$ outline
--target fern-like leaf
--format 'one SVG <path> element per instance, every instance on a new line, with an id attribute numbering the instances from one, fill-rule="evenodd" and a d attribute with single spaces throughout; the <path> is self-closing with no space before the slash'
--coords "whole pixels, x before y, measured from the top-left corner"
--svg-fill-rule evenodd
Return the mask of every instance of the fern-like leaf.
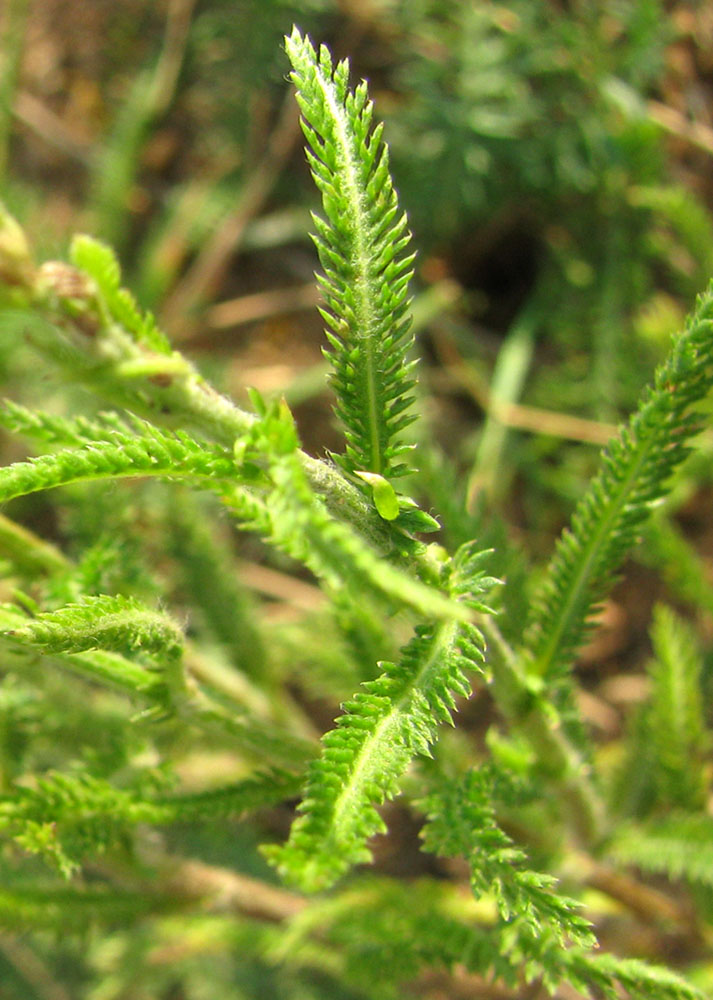
<path id="1" fill-rule="evenodd" d="M 471 771 L 459 780 L 441 779 L 438 789 L 422 803 L 429 818 L 423 832 L 425 849 L 442 856 L 466 858 L 470 868 L 472 888 L 476 897 L 490 893 L 494 894 L 501 918 L 506 922 L 517 918 L 521 925 L 528 924 L 533 934 L 545 929 L 552 931 L 563 946 L 568 940 L 583 947 L 592 947 L 596 942 L 589 923 L 578 913 L 579 903 L 556 893 L 554 877 L 527 868 L 525 854 L 497 824 L 492 800 L 493 788 L 492 775 L 485 769 Z"/>
<path id="2" fill-rule="evenodd" d="M 645 711 L 647 735 L 647 753 L 654 757 L 654 779 L 659 789 L 658 797 L 662 804 L 693 809 L 704 805 L 707 782 L 703 767 L 704 751 L 708 742 L 706 737 L 701 680 L 703 665 L 701 653 L 691 628 L 669 608 L 660 605 L 655 609 L 652 634 L 655 656 L 649 668 L 652 684 L 651 700 Z"/>
<path id="3" fill-rule="evenodd" d="M 118 260 L 113 250 L 104 243 L 85 235 L 77 235 L 73 240 L 70 252 L 72 263 L 94 279 L 99 304 L 107 320 L 116 322 L 139 342 L 155 352 L 167 355 L 172 354 L 172 348 L 165 336 L 159 329 L 151 313 L 142 314 L 133 296 L 128 290 L 120 286 L 121 272 Z"/>
<path id="4" fill-rule="evenodd" d="M 143 818 L 141 804 L 133 802 L 131 794 L 85 774 L 76 776 L 53 773 L 39 779 L 35 788 L 17 788 L 13 796 L 0 801 L 0 829 L 28 852 L 40 855 L 67 878 L 79 869 L 85 854 L 102 853 L 126 831 L 128 822 L 138 822 Z"/>
<path id="5" fill-rule="evenodd" d="M 164 704 L 166 697 L 165 685 L 160 675 L 138 663 L 110 651 L 95 649 L 90 651 L 80 652 L 54 652 L 52 658 L 73 672 L 85 678 L 130 694 L 139 695 L 157 704 Z M 25 628 L 29 620 L 14 609 L 0 605 L 0 634 L 7 642 L 17 646 L 28 646 L 27 642 L 17 641 L 12 634 Z"/>
<path id="6" fill-rule="evenodd" d="M 0 470 L 0 502 L 42 490 L 84 481 L 139 476 L 182 477 L 199 480 L 212 488 L 223 479 L 235 478 L 235 467 L 231 454 L 227 449 L 198 442 L 181 433 L 161 432 L 154 428 L 140 436 L 111 431 L 105 434 L 110 440 L 96 441 L 83 447 L 62 450 L 53 454 L 42 455 L 29 461 L 15 463 Z"/>
<path id="7" fill-rule="evenodd" d="M 684 878 L 691 882 L 713 887 L 713 818 L 707 815 L 674 814 L 663 819 L 642 824 L 634 824 L 620 827 L 616 832 L 609 846 L 610 855 L 620 864 L 634 865 L 648 872 L 665 875 L 672 879 Z"/>
<path id="8" fill-rule="evenodd" d="M 143 476 L 182 478 L 217 493 L 248 529 L 260 531 L 275 545 L 305 564 L 333 587 L 354 586 L 358 592 L 364 587 L 412 608 L 425 617 L 469 620 L 470 614 L 465 607 L 385 561 L 362 540 L 350 526 L 333 518 L 311 489 L 297 445 L 298 441 L 289 410 L 277 406 L 263 412 L 231 450 L 198 440 L 182 432 L 165 431 L 132 415 L 124 421 L 112 412 L 91 420 L 32 413 L 14 404 L 0 413 L 7 425 L 51 443 L 80 442 L 78 447 L 69 448 L 0 469 L 0 502 L 48 488 L 103 479 Z M 243 487 L 241 481 L 263 492 L 264 499 Z"/>
<path id="9" fill-rule="evenodd" d="M 183 643 L 183 635 L 178 625 L 166 613 L 150 610 L 131 597 L 100 595 L 86 598 L 80 603 L 67 605 L 57 610 L 40 614 L 19 628 L 8 630 L 5 634 L 8 638 L 37 647 L 47 652 L 77 652 L 97 648 L 123 652 L 141 651 L 173 658 L 181 654 Z"/>
<path id="10" fill-rule="evenodd" d="M 570 983 L 579 995 L 594 1000 L 622 1000 L 622 986 L 631 1000 L 704 1000 L 700 993 L 676 974 L 641 961 L 593 952 L 574 946 L 565 949 L 551 929 L 535 932 L 529 922 L 482 922 L 483 910 L 468 909 L 459 888 L 442 881 L 414 880 L 407 883 L 383 879 L 362 880 L 358 887 L 348 887 L 336 894 L 317 900 L 297 915 L 279 946 L 278 957 L 288 958 L 300 953 L 304 941 L 317 937 L 328 944 L 331 956 L 338 952 L 347 981 L 368 995 L 391 998 L 403 996 L 404 981 L 414 981 L 424 967 L 464 968 L 483 977 L 496 978 L 523 996 L 523 984 L 540 982 L 550 995 L 564 983 Z M 474 983 L 471 995 L 478 996 L 478 984 Z"/>
<path id="11" fill-rule="evenodd" d="M 666 606 L 656 606 L 651 634 L 655 656 L 646 666 L 652 690 L 629 724 L 624 758 L 617 774 L 614 799 L 618 810 L 628 815 L 641 817 L 672 808 L 691 812 L 704 807 L 707 783 L 705 760 L 710 741 L 705 729 L 702 689 L 703 660 L 691 627 Z"/>
<path id="12" fill-rule="evenodd" d="M 252 718 L 237 716 L 234 708 L 229 712 L 205 697 L 189 696 L 185 689 L 179 661 L 173 659 L 162 663 L 163 670 L 153 669 L 154 663 L 145 666 L 138 661 L 104 649 L 90 649 L 80 652 L 59 651 L 50 653 L 26 642 L 19 642 L 11 634 L 27 626 L 27 618 L 16 611 L 0 605 L 0 638 L 16 649 L 36 650 L 39 654 L 48 658 L 48 663 L 62 668 L 89 682 L 117 690 L 147 704 L 146 719 L 160 719 L 169 716 L 179 708 L 185 720 L 232 746 L 252 759 L 291 769 L 303 766 L 313 755 L 312 744 L 293 736 L 286 730 Z"/>
<path id="13" fill-rule="evenodd" d="M 618 982 L 622 986 L 631 1000 L 705 1000 L 702 993 L 675 973 L 663 967 L 648 964 L 640 960 L 621 958 L 611 954 L 599 955 L 581 955 L 575 952 L 570 957 L 564 952 L 562 964 L 569 967 L 567 979 L 575 985 L 580 981 L 586 988 L 589 996 L 596 998 L 603 996 L 610 1000 L 618 1000 L 621 994 L 614 985 Z"/>
<path id="14" fill-rule="evenodd" d="M 533 616 L 523 647 L 529 670 L 553 682 L 563 682 L 573 657 L 585 639 L 593 615 L 615 579 L 617 571 L 655 505 L 666 494 L 669 477 L 688 454 L 687 443 L 700 427 L 692 406 L 704 397 L 713 383 L 713 285 L 698 299 L 696 308 L 665 363 L 657 370 L 653 386 L 645 394 L 637 411 L 604 453 L 602 468 L 574 513 L 571 528 L 563 534 L 549 567 L 542 589 L 535 602 Z"/>
<path id="15" fill-rule="evenodd" d="M 348 88 L 348 61 L 334 65 L 325 46 L 317 54 L 310 41 L 295 28 L 285 45 L 293 67 L 292 77 L 303 117 L 303 129 L 311 148 L 307 155 L 314 179 L 321 193 L 326 220 L 313 216 L 317 232 L 314 238 L 324 272 L 320 280 L 327 307 L 323 311 L 330 348 L 326 353 L 333 365 L 332 383 L 337 395 L 336 412 L 345 429 L 346 451 L 340 462 L 349 473 L 363 471 L 393 478 L 408 470 L 397 460 L 409 449 L 399 435 L 414 418 L 408 414 L 413 384 L 406 355 L 412 341 L 407 298 L 412 256 L 404 256 L 410 239 L 405 216 L 400 213 L 389 172 L 387 147 L 382 140 L 382 127 L 371 128 L 373 110 L 364 81 L 352 93 Z"/>
<path id="16" fill-rule="evenodd" d="M 101 442 L 120 441 L 129 435 L 140 436 L 162 436 L 166 433 L 157 429 L 150 423 L 133 415 L 122 416 L 114 411 L 103 411 L 91 418 L 83 416 L 70 417 L 50 413 L 36 408 L 30 409 L 5 398 L 0 407 L 0 426 L 13 433 L 19 434 L 48 445 L 64 445 L 71 446 Z"/>
<path id="17" fill-rule="evenodd" d="M 296 796 L 299 792 L 302 776 L 276 768 L 269 771 L 262 770 L 250 777 L 230 785 L 213 788 L 201 792 L 179 793 L 154 797 L 146 804 L 152 813 L 148 822 L 159 824 L 241 816 L 248 812 L 271 805 L 276 805 Z"/>
<path id="18" fill-rule="evenodd" d="M 164 825 L 170 823 L 239 816 L 250 810 L 276 803 L 297 793 L 300 778 L 276 769 L 228 786 L 193 794 L 145 795 L 133 789 L 123 789 L 88 774 L 65 774 L 54 772 L 40 778 L 33 788 L 16 788 L 12 796 L 0 797 L 0 831 L 31 853 L 40 854 L 63 874 L 70 875 L 79 868 L 85 856 L 104 852 L 122 841 L 137 824 Z"/>
<path id="19" fill-rule="evenodd" d="M 366 842 L 372 835 L 385 829 L 376 807 L 398 794 L 400 778 L 415 754 L 429 755 L 440 723 L 450 722 L 456 695 L 466 696 L 471 692 L 467 674 L 474 669 L 482 671 L 482 638 L 474 626 L 450 622 L 417 628 L 414 636 L 403 650 L 399 663 L 384 663 L 381 677 L 364 683 L 352 699 L 346 702 L 336 728 L 324 736 L 322 757 L 311 764 L 304 798 L 286 846 L 266 849 L 268 855 L 283 877 L 309 892 L 327 888 L 351 866 L 371 859 Z M 479 578 L 471 560 L 464 560 L 471 568 L 466 573 L 468 592 L 456 569 L 453 587 L 470 606 L 487 611 L 477 599 L 478 593 L 490 588 L 492 581 Z"/>

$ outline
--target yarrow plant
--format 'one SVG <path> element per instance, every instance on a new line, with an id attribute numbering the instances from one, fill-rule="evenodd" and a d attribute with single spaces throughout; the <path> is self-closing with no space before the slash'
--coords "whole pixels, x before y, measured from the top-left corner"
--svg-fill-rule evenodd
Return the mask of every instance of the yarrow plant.
<path id="1" fill-rule="evenodd" d="M 428 538 L 442 523 L 400 488 L 419 463 L 408 428 L 416 420 L 414 343 L 409 316 L 410 234 L 390 176 L 388 153 L 364 82 L 350 90 L 349 69 L 295 28 L 285 42 L 322 213 L 313 215 L 335 412 L 344 433 L 344 451 L 321 460 L 304 453 L 288 404 L 253 395 L 251 412 L 220 395 L 124 290 L 113 250 L 89 236 L 75 237 L 68 262 L 35 263 L 19 225 L 5 212 L 0 230 L 0 275 L 4 325 L 24 332 L 26 349 L 69 378 L 70 407 L 3 404 L 2 428 L 34 443 L 38 453 L 0 469 L 0 497 L 10 515 L 0 519 L 0 551 L 6 586 L 0 613 L 4 665 L 0 831 L 4 839 L 0 912 L 7 928 L 105 933 L 141 982 L 152 983 L 153 941 L 183 956 L 236 949 L 276 995 L 394 997 L 435 968 L 472 976 L 472 996 L 491 977 L 517 997 L 565 988 L 587 997 L 693 1000 L 699 993 L 673 970 L 597 948 L 598 924 L 608 909 L 676 926 L 698 940 L 702 932 L 687 908 L 637 875 L 634 866 L 710 889 L 713 826 L 705 810 L 706 727 L 701 694 L 702 656 L 682 619 L 665 608 L 656 617 L 650 693 L 617 782 L 599 768 L 597 752 L 579 712 L 574 666 L 598 610 L 703 424 L 696 410 L 713 383 L 713 289 L 704 292 L 633 416 L 614 438 L 533 596 L 525 630 L 507 623 L 508 579 L 499 580 L 498 557 L 472 538 L 450 551 Z M 313 576 L 325 598 L 303 627 L 267 627 L 243 588 L 226 538 L 226 519 Z M 413 882 L 371 868 L 377 835 L 387 833 L 395 799 L 419 819 L 421 850 L 432 857 Z M 249 812 L 264 835 L 259 855 L 246 834 L 235 870 L 192 857 L 180 830 L 199 826 L 226 834 Z M 67 553 L 21 524 L 21 496 L 47 505 L 57 489 L 63 515 L 86 548 Z M 292 660 L 342 699 L 340 714 L 322 737 L 295 691 Z M 480 747 L 453 726 L 473 688 L 492 699 L 502 723 Z M 224 753 L 235 773 L 198 790 L 181 776 L 189 749 Z M 94 996 L 129 996 L 129 968 L 114 970 Z M 637 811 L 622 806 L 621 788 L 637 779 L 645 805 Z M 278 966 L 302 977 L 294 992 L 269 978 Z M 81 412 L 76 386 L 91 390 L 100 406 Z M 92 976 L 110 959 L 91 945 Z M 281 836 L 265 817 L 292 818 Z M 43 962 L 60 961 L 41 935 Z M 167 595 L 156 591 L 169 578 L 177 582 Z M 325 649 L 305 640 L 318 629 Z"/>

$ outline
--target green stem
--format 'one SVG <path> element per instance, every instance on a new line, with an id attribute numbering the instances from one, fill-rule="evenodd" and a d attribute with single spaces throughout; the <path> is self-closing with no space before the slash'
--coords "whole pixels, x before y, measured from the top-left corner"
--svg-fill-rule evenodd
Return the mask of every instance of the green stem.
<path id="1" fill-rule="evenodd" d="M 592 783 L 590 767 L 566 737 L 555 707 L 543 697 L 538 685 L 538 678 L 527 677 L 512 650 L 490 618 L 483 618 L 478 624 L 487 639 L 490 666 L 493 673 L 493 695 L 497 705 L 511 724 L 525 736 L 551 781 L 570 825 L 583 845 L 590 847 L 600 842 L 604 834 L 604 805 Z"/>

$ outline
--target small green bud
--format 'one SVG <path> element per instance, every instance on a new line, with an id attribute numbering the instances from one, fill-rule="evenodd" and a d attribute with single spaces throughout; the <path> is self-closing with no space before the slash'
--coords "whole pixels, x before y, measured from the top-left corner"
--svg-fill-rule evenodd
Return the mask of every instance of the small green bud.
<path id="1" fill-rule="evenodd" d="M 399 500 L 393 487 L 385 478 L 378 474 L 364 471 L 358 471 L 354 473 L 371 486 L 374 503 L 377 511 L 382 518 L 389 521 L 395 520 L 399 514 Z"/>

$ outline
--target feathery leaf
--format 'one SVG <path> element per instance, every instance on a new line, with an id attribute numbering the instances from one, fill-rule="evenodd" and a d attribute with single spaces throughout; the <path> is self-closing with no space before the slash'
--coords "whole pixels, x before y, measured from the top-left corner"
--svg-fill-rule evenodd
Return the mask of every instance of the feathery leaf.
<path id="1" fill-rule="evenodd" d="M 564 681 L 573 657 L 587 636 L 592 616 L 616 578 L 616 573 L 654 507 L 667 492 L 669 478 L 688 453 L 687 443 L 699 428 L 699 421 L 690 408 L 704 397 L 713 383 L 713 285 L 699 297 L 694 311 L 664 364 L 656 372 L 653 386 L 646 391 L 636 413 L 604 452 L 602 468 L 574 513 L 571 526 L 560 539 L 534 607 L 534 612 L 522 649 L 529 670 L 546 679 L 561 684 L 561 701 L 572 701 Z"/>
<path id="2" fill-rule="evenodd" d="M 613 836 L 608 848 L 609 853 L 617 862 L 638 867 L 647 872 L 666 875 L 671 879 L 684 878 L 691 882 L 713 887 L 713 818 L 707 815 L 677 813 L 658 820 L 652 820 L 644 824 L 633 824 L 620 827 Z"/>
<path id="3" fill-rule="evenodd" d="M 414 382 L 406 356 L 412 341 L 407 295 L 413 257 L 404 255 L 410 239 L 405 215 L 400 214 L 388 167 L 388 150 L 381 137 L 382 126 L 372 129 L 373 106 L 364 81 L 353 92 L 348 89 L 348 62 L 334 64 L 325 46 L 317 54 L 310 40 L 295 28 L 286 43 L 305 134 L 312 150 L 307 155 L 314 179 L 321 193 L 326 220 L 313 216 L 317 232 L 314 238 L 324 272 L 320 279 L 326 306 L 321 312 L 327 324 L 328 356 L 334 368 L 331 378 L 337 397 L 336 412 L 345 429 L 346 453 L 338 460 L 349 473 L 366 472 L 389 478 L 401 475 L 408 469 L 397 461 L 410 449 L 401 439 L 401 432 L 415 417 L 408 415 Z"/>
<path id="4" fill-rule="evenodd" d="M 619 811 L 627 815 L 642 817 L 664 809 L 693 810 L 701 808 L 705 802 L 707 782 L 704 759 L 709 740 L 706 733 L 701 682 L 703 666 L 702 656 L 690 626 L 666 606 L 657 606 L 654 611 L 654 621 L 651 634 L 655 657 L 646 666 L 651 685 L 650 693 L 629 722 L 624 758 L 616 776 L 614 800 Z"/>
<path id="5" fill-rule="evenodd" d="M 407 882 L 383 879 L 363 879 L 359 886 L 348 887 L 334 895 L 314 901 L 295 918 L 279 947 L 278 957 L 299 954 L 299 945 L 311 935 L 327 941 L 332 951 L 342 951 L 347 979 L 366 993 L 391 999 L 403 996 L 403 982 L 415 980 L 423 966 L 463 967 L 481 976 L 500 980 L 513 989 L 539 980 L 551 994 L 563 983 L 570 983 L 579 994 L 592 1000 L 621 1000 L 621 985 L 632 1000 L 704 1000 L 699 992 L 674 973 L 646 963 L 609 954 L 595 954 L 575 946 L 564 949 L 552 931 L 533 932 L 530 923 L 493 921 L 482 910 L 468 909 L 458 888 L 444 881 L 414 880 Z"/>
<path id="6" fill-rule="evenodd" d="M 95 281 L 99 304 L 107 314 L 107 319 L 114 321 L 130 333 L 136 340 L 152 350 L 165 355 L 173 354 L 171 345 L 158 327 L 153 316 L 149 313 L 142 315 L 133 296 L 127 289 L 120 287 L 121 272 L 118 260 L 113 250 L 105 244 L 87 235 L 74 236 L 70 250 L 70 257 L 74 265 L 89 274 Z"/>
<path id="7" fill-rule="evenodd" d="M 658 788 L 658 799 L 662 804 L 691 809 L 702 806 L 706 796 L 707 779 L 703 769 L 704 753 L 707 744 L 701 687 L 702 657 L 691 628 L 669 608 L 660 605 L 655 608 L 652 635 L 655 657 L 649 666 L 652 688 L 650 703 L 644 709 L 648 733 L 647 754 L 654 757 L 654 780 Z"/>
<path id="8" fill-rule="evenodd" d="M 120 788 L 86 773 L 76 774 L 49 773 L 38 780 L 34 788 L 15 788 L 13 795 L 0 796 L 0 830 L 27 850 L 41 855 L 64 874 L 69 875 L 80 867 L 83 857 L 102 853 L 121 842 L 137 824 L 164 825 L 170 823 L 234 816 L 281 801 L 298 791 L 299 777 L 283 771 L 261 773 L 232 785 L 191 794 L 145 795 L 139 790 Z"/>
<path id="9" fill-rule="evenodd" d="M 322 757 L 310 765 L 304 799 L 287 844 L 265 851 L 282 876 L 309 892 L 327 888 L 353 864 L 371 860 L 366 840 L 385 829 L 376 807 L 399 792 L 399 780 L 415 754 L 430 755 L 430 746 L 436 740 L 438 727 L 443 721 L 451 724 L 456 695 L 467 697 L 471 691 L 466 672 L 483 670 L 482 638 L 474 626 L 449 622 L 417 628 L 413 638 L 402 651 L 400 662 L 382 664 L 383 672 L 377 679 L 365 682 L 351 700 L 347 701 L 335 728 L 324 736 Z M 486 611 L 477 596 L 493 584 L 481 576 L 476 568 L 481 554 L 464 551 L 454 563 L 452 590 L 468 605 Z"/>
<path id="10" fill-rule="evenodd" d="M 37 647 L 49 653 L 60 652 L 78 652 L 97 648 L 127 653 L 141 651 L 173 658 L 181 654 L 183 643 L 183 635 L 178 625 L 165 613 L 150 610 L 131 597 L 101 595 L 85 597 L 80 603 L 67 605 L 57 610 L 41 613 L 21 627 L 9 630 L 4 633 L 8 638 Z"/>
<path id="11" fill-rule="evenodd" d="M 469 864 L 471 885 L 476 898 L 488 893 L 494 893 L 501 918 L 505 921 L 518 920 L 521 925 L 528 924 L 533 935 L 545 929 L 553 932 L 563 946 L 568 940 L 588 949 L 596 944 L 590 923 L 578 914 L 578 902 L 556 893 L 554 877 L 527 868 L 525 854 L 497 824 L 493 802 L 493 775 L 486 767 L 468 772 L 462 779 L 450 780 L 442 776 L 438 788 L 421 804 L 429 819 L 423 831 L 425 849 L 442 856 L 465 857 Z"/>
<path id="12" fill-rule="evenodd" d="M 84 652 L 53 652 L 51 658 L 73 672 L 90 680 L 104 684 L 121 691 L 148 699 L 160 704 L 165 703 L 167 693 L 163 680 L 159 674 L 134 661 L 109 651 L 95 649 Z M 0 604 L 0 636 L 6 641 L 18 647 L 27 643 L 17 642 L 12 633 L 25 627 L 29 620 L 14 609 Z"/>
<path id="13" fill-rule="evenodd" d="M 105 438 L 79 447 L 44 455 L 0 469 L 0 502 L 38 491 L 84 481 L 139 476 L 185 477 L 213 485 L 220 480 L 235 478 L 236 470 L 230 451 L 218 446 L 195 441 L 181 432 L 163 432 L 146 425 L 146 432 L 141 435 L 123 434 L 112 429 L 105 431 Z M 57 434 L 62 433 L 62 428 L 57 423 Z"/>

